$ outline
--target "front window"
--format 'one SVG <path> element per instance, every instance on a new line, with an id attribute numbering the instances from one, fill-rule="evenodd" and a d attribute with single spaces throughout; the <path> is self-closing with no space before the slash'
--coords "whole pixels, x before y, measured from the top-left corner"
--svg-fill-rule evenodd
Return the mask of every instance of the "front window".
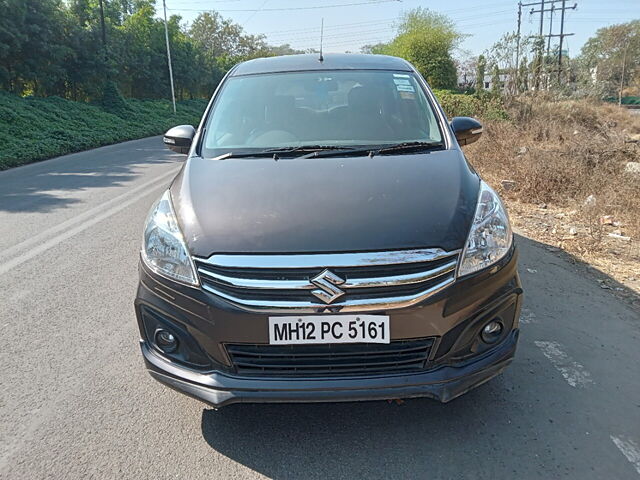
<path id="1" fill-rule="evenodd" d="M 229 151 L 296 147 L 306 145 L 339 146 L 349 147 L 394 144 L 402 142 L 442 143 L 442 137 L 433 108 L 416 77 L 407 72 L 346 70 L 342 71 L 319 71 L 238 76 L 228 78 L 214 105 L 207 124 L 202 153 L 204 157 L 212 157 Z"/>

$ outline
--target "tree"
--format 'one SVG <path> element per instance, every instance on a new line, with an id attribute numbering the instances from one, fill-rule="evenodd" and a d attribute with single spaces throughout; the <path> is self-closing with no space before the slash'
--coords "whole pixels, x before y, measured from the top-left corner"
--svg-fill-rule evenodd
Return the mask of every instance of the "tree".
<path id="1" fill-rule="evenodd" d="M 603 96 L 616 96 L 621 104 L 624 89 L 635 81 L 640 74 L 640 19 L 629 22 L 599 29 L 594 37 L 590 38 L 582 48 L 580 62 L 582 66 L 582 77 L 583 83 L 591 84 L 597 93 Z"/>
<path id="2" fill-rule="evenodd" d="M 500 77 L 500 70 L 497 64 L 494 64 L 492 69 L 491 86 L 491 92 L 496 95 L 501 93 L 502 88 Z"/>
<path id="3" fill-rule="evenodd" d="M 60 0 L 0 0 L 0 11 L 5 12 L 0 17 L 0 83 L 5 89 L 17 93 L 26 91 L 39 95 L 57 94 L 64 89 L 65 69 L 65 60 L 70 53 L 64 29 L 65 19 Z"/>
<path id="4" fill-rule="evenodd" d="M 457 84 L 457 75 L 455 63 L 452 57 L 453 50 L 458 46 L 463 37 L 456 29 L 452 21 L 443 15 L 419 7 L 404 14 L 400 22 L 397 26 L 397 35 L 390 43 L 377 45 L 371 48 L 372 53 L 380 53 L 402 57 L 413 63 L 431 86 L 438 89 L 454 89 Z"/>
<path id="5" fill-rule="evenodd" d="M 226 55 L 230 57 L 241 58 L 249 57 L 260 51 L 268 51 L 264 35 L 245 35 L 241 26 L 228 19 L 224 19 L 218 12 L 206 12 L 199 14 L 190 27 L 189 35 L 199 48 L 203 49 L 206 54 L 213 58 Z"/>
<path id="6" fill-rule="evenodd" d="M 305 53 L 304 51 L 295 49 L 290 46 L 290 44 L 283 44 L 279 46 L 272 46 L 268 47 L 268 54 L 271 56 L 290 55 L 297 54 L 301 54 Z"/>
<path id="7" fill-rule="evenodd" d="M 489 64 L 496 65 L 500 72 L 506 73 L 505 85 L 504 89 L 505 93 L 515 94 L 521 91 L 522 85 L 527 84 L 526 78 L 529 74 L 528 69 L 530 62 L 530 55 L 534 54 L 533 47 L 533 39 L 530 37 L 521 37 L 518 41 L 518 35 L 515 33 L 506 33 L 485 52 L 486 57 Z"/>
<path id="8" fill-rule="evenodd" d="M 458 86 L 471 93 L 477 88 L 476 74 L 477 70 L 477 57 L 472 56 L 470 52 L 463 52 L 464 56 L 463 58 L 459 58 L 456 62 L 456 67 L 459 79 Z"/>
<path id="9" fill-rule="evenodd" d="M 529 73 L 528 62 L 527 57 L 523 56 L 520 60 L 519 65 L 519 70 L 517 78 L 517 93 L 526 92 L 529 88 Z"/>
<path id="10" fill-rule="evenodd" d="M 78 100 L 101 102 L 116 111 L 126 112 L 125 100 L 120 96 L 143 98 L 170 98 L 170 86 L 166 52 L 164 21 L 156 15 L 155 0 L 103 0 L 107 48 L 103 48 L 99 0 L 0 0 L 0 11 L 11 14 L 0 15 L 0 88 L 21 95 L 57 95 Z M 238 62 L 253 57 L 301 53 L 286 44 L 275 47 L 268 46 L 263 35 L 247 35 L 240 26 L 214 12 L 200 15 L 188 29 L 178 15 L 172 15 L 168 20 L 168 32 L 177 98 L 209 97 L 228 69 Z"/>
<path id="11" fill-rule="evenodd" d="M 477 60 L 476 77 L 477 93 L 484 89 L 484 80 L 486 68 L 486 59 L 484 55 L 480 55 Z"/>

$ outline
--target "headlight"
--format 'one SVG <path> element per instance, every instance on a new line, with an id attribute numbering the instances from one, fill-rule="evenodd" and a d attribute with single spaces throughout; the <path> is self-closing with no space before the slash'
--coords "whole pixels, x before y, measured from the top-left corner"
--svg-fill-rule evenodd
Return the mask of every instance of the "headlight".
<path id="1" fill-rule="evenodd" d="M 461 259 L 457 276 L 463 276 L 483 269 L 497 262 L 507 254 L 512 244 L 512 232 L 506 211 L 499 197 L 483 180 L 480 185 L 480 190 L 474 218 Z"/>
<path id="2" fill-rule="evenodd" d="M 169 190 L 167 190 L 151 209 L 145 225 L 142 252 L 142 257 L 147 266 L 157 273 L 176 281 L 190 285 L 199 285 L 193 262 L 189 254 L 177 221 L 172 205 Z"/>

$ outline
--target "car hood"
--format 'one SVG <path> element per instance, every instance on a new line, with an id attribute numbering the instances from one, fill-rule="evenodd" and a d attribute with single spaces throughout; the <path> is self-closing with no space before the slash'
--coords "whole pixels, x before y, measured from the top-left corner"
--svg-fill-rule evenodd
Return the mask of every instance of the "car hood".
<path id="1" fill-rule="evenodd" d="M 295 253 L 375 251 L 435 247 L 449 251 L 462 248 L 467 236 L 477 201 L 479 179 L 459 150 L 438 150 L 419 154 L 387 155 L 340 158 L 293 159 L 245 158 L 214 160 L 197 157 L 190 158 L 172 184 L 171 193 L 175 209 L 190 252 L 195 256 L 207 257 L 215 253 Z"/>

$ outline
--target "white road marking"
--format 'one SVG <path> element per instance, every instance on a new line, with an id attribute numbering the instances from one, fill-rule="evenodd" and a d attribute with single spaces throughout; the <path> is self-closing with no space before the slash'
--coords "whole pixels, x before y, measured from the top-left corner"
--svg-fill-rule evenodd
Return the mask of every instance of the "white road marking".
<path id="1" fill-rule="evenodd" d="M 635 467 L 636 471 L 640 474 L 640 447 L 632 440 L 628 438 L 624 439 L 610 435 L 610 437 L 613 442 L 631 464 Z"/>
<path id="2" fill-rule="evenodd" d="M 177 171 L 173 170 L 146 182 L 83 213 L 3 251 L 3 257 L 7 257 L 23 249 L 30 249 L 21 254 L 15 255 L 4 263 L 0 263 L 0 275 L 25 262 L 79 233 L 126 208 L 159 187 L 164 186 L 168 178 L 175 176 Z M 112 208 L 107 207 L 115 203 Z M 57 236 L 51 236 L 59 232 Z"/>
<path id="3" fill-rule="evenodd" d="M 521 312 L 520 318 L 519 321 L 520 324 L 524 324 L 537 323 L 537 316 L 531 310 L 523 308 Z"/>
<path id="4" fill-rule="evenodd" d="M 560 344 L 556 342 L 546 341 L 535 341 L 534 343 L 540 348 L 542 352 L 550 361 L 572 387 L 584 387 L 593 382 L 591 375 L 581 364 L 571 359 L 569 355 L 564 352 Z"/>

